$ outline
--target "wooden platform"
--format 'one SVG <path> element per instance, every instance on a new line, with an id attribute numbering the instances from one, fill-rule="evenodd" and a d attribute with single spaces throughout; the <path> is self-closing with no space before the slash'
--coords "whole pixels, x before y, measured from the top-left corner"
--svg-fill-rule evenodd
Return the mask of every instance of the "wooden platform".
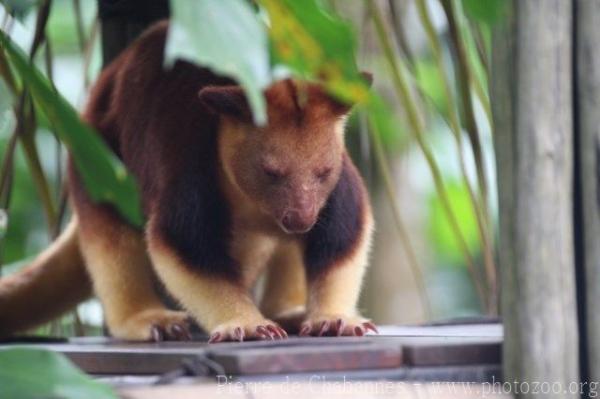
<path id="1" fill-rule="evenodd" d="M 42 347 L 63 353 L 85 371 L 117 386 L 129 388 L 161 384 L 184 384 L 200 381 L 227 385 L 233 381 L 247 383 L 265 381 L 281 384 L 294 382 L 300 384 L 330 381 L 410 381 L 414 382 L 461 381 L 476 383 L 500 381 L 502 327 L 498 324 L 467 324 L 418 327 L 381 326 L 380 334 L 357 338 L 304 338 L 292 337 L 286 340 L 233 343 L 207 344 L 204 336 L 190 342 L 169 342 L 156 344 L 121 342 L 101 337 L 72 339 L 65 342 L 13 342 L 0 344 L 0 348 L 16 345 Z"/>

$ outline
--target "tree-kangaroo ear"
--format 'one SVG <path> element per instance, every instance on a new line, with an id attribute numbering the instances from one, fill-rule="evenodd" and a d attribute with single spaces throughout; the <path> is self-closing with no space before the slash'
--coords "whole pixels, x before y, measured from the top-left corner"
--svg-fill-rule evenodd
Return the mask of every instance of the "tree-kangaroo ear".
<path id="1" fill-rule="evenodd" d="M 240 86 L 208 86 L 200 90 L 198 95 L 201 101 L 208 109 L 217 114 L 234 118 L 243 121 L 252 121 L 251 111 L 243 90 Z"/>

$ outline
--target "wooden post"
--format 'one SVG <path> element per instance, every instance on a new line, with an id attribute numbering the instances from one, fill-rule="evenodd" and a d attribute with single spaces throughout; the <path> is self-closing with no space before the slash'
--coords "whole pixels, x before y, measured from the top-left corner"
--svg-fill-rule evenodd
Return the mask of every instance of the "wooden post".
<path id="1" fill-rule="evenodd" d="M 573 200 L 572 195 L 573 127 L 572 2 L 562 0 L 511 0 L 509 7 L 509 16 L 494 33 L 492 77 L 492 97 L 495 131 L 495 144 L 499 189 L 501 301 L 505 329 L 504 362 L 504 379 L 509 382 L 545 382 L 568 390 L 570 384 L 579 382 L 577 323 L 573 239 Z M 561 390 L 561 397 L 579 397 L 578 391 L 567 394 Z M 530 392 L 523 397 L 547 397 Z"/>
<path id="2" fill-rule="evenodd" d="M 577 132 L 579 139 L 579 146 L 577 150 L 579 155 L 579 202 L 576 206 L 580 206 L 580 237 L 583 245 L 580 256 L 584 267 L 581 271 L 580 288 L 585 294 L 585 298 L 581 295 L 583 304 L 581 314 L 585 321 L 581 326 L 588 329 L 583 332 L 587 339 L 582 346 L 582 351 L 587 357 L 584 368 L 590 381 L 600 381 L 600 312 L 597 307 L 600 302 L 600 194 L 598 184 L 600 169 L 600 55 L 598 47 L 600 40 L 600 2 L 593 0 L 576 0 L 577 17 L 576 78 L 578 100 L 577 115 L 578 119 Z"/>

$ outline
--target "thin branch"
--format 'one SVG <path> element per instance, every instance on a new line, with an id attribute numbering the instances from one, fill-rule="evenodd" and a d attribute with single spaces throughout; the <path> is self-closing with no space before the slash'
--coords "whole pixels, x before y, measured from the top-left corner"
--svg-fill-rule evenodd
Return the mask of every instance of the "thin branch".
<path id="1" fill-rule="evenodd" d="M 456 70 L 458 77 L 459 89 L 462 101 L 465 126 L 471 145 L 476 167 L 478 183 L 483 204 L 487 207 L 488 201 L 488 187 L 487 178 L 485 172 L 485 166 L 484 157 L 481 144 L 479 130 L 475 118 L 470 87 L 472 80 L 467 58 L 466 50 L 460 36 L 459 28 L 454 13 L 454 7 L 452 1 L 446 0 L 440 0 L 448 21 L 450 34 L 454 47 L 457 66 Z"/>
<path id="2" fill-rule="evenodd" d="M 410 93 L 409 86 L 399 66 L 383 22 L 383 18 L 379 9 L 373 0 L 366 0 L 369 7 L 379 40 L 392 74 L 392 78 L 396 94 L 404 106 L 411 129 L 428 165 L 433 178 L 434 184 L 451 228 L 464 258 L 482 305 L 485 304 L 485 292 L 476 274 L 475 265 L 455 214 L 452 209 L 448 195 L 446 191 L 441 172 L 432 152 L 425 139 L 423 126 L 418 116 L 417 109 Z"/>
<path id="3" fill-rule="evenodd" d="M 474 157 L 480 193 L 485 210 L 486 221 L 492 245 L 494 237 L 491 233 L 492 229 L 491 214 L 489 207 L 488 183 L 485 171 L 486 169 L 483 152 L 481 146 L 479 129 L 475 118 L 473 101 L 470 88 L 472 86 L 479 100 L 483 107 L 491 129 L 492 127 L 492 119 L 490 103 L 482 84 L 473 71 L 466 50 L 456 12 L 455 4 L 449 0 L 440 0 L 448 21 L 449 30 L 454 49 L 454 58 L 459 68 L 456 68 L 457 80 L 460 84 L 460 90 L 466 128 Z M 486 274 L 490 280 L 491 287 L 494 291 L 494 298 L 497 298 L 497 287 L 495 281 L 496 270 L 491 270 L 490 265 L 486 263 Z"/>
<path id="4" fill-rule="evenodd" d="M 95 18 L 92 25 L 90 34 L 85 44 L 83 56 L 84 61 L 83 65 L 84 85 L 85 89 L 88 89 L 90 85 L 90 74 L 89 70 L 91 64 L 94 47 L 98 33 L 99 29 L 99 24 L 97 18 Z"/>
<path id="5" fill-rule="evenodd" d="M 62 182 L 59 198 L 59 203 L 57 217 L 57 222 L 54 229 L 53 234 L 53 238 L 57 238 L 60 234 L 66 213 L 67 209 L 68 201 L 68 186 L 66 182 Z"/>
<path id="6" fill-rule="evenodd" d="M 73 0 L 73 4 L 75 17 L 76 26 L 78 41 L 80 52 L 84 52 L 86 40 L 85 36 L 85 32 L 82 13 L 80 0 Z"/>
<path id="7" fill-rule="evenodd" d="M 7 61 L 5 52 L 0 48 L 0 75 L 3 79 L 6 84 L 13 94 L 17 93 L 19 90 L 15 78 L 12 73 L 12 71 Z"/>
<path id="8" fill-rule="evenodd" d="M 30 61 L 32 61 L 39 48 L 41 44 L 45 41 L 46 37 L 45 31 L 50 12 L 51 4 L 51 0 L 43 0 L 43 1 L 38 12 L 34 36 L 29 56 L 30 56 Z"/>
<path id="9" fill-rule="evenodd" d="M 49 80 L 52 84 L 54 87 L 53 80 L 54 71 L 53 68 L 53 59 L 52 46 L 50 40 L 46 39 L 45 42 L 45 50 L 44 54 L 45 58 L 44 57 L 47 75 Z"/>
<path id="10" fill-rule="evenodd" d="M 486 207 L 481 202 L 481 198 L 478 198 L 469 181 L 466 166 L 464 151 L 462 144 L 462 132 L 459 119 L 459 110 L 451 90 L 450 81 L 446 71 L 443 59 L 441 43 L 433 25 L 425 0 L 416 0 L 418 12 L 423 26 L 425 30 L 442 82 L 442 88 L 448 103 L 449 123 L 455 142 L 458 155 L 460 168 L 463 180 L 468 192 L 477 224 L 479 237 L 481 244 L 487 271 L 496 271 L 493 254 L 493 247 L 491 238 L 490 227 L 486 221 L 490 219 L 486 213 Z M 495 313 L 495 309 L 490 308 L 490 304 L 495 303 L 494 295 L 496 295 L 496 279 L 495 274 L 486 276 L 490 296 L 486 302 L 488 312 Z"/>
<path id="11" fill-rule="evenodd" d="M 369 135 L 368 122 L 367 117 L 364 113 L 360 113 L 358 118 L 359 122 L 359 146 L 362 165 L 366 181 L 369 186 L 372 184 L 373 175 L 372 170 L 372 153 Z M 359 60 L 361 65 L 363 64 L 366 57 L 366 47 L 364 44 L 367 30 L 366 27 L 370 18 L 367 7 L 363 5 L 361 12 L 360 35 L 363 42 L 359 51 Z"/>
<path id="12" fill-rule="evenodd" d="M 469 20 L 469 30 L 472 34 L 479 57 L 481 63 L 486 74 L 486 77 L 490 78 L 489 77 L 490 68 L 489 51 L 486 47 L 485 41 L 480 26 L 474 21 Z"/>
<path id="13" fill-rule="evenodd" d="M 18 103 L 15 110 L 15 114 L 17 118 L 16 134 L 23 146 L 25 155 L 31 174 L 34 183 L 40 196 L 47 220 L 50 232 L 52 232 L 57 219 L 55 208 L 50 193 L 49 185 L 42 168 L 38 152 L 35 143 L 35 135 L 36 123 L 33 102 L 25 87 L 20 94 Z M 33 41 L 28 57 L 32 63 L 38 49 L 45 42 L 45 28 L 49 17 L 51 1 L 45 0 L 42 4 L 38 13 Z M 14 81 L 4 53 L 0 51 L 0 72 L 7 81 Z M 16 85 L 11 86 L 16 89 Z"/>
<path id="14" fill-rule="evenodd" d="M 2 165 L 0 168 L 0 208 L 7 209 L 8 207 L 12 177 L 14 173 L 14 156 L 16 149 L 17 137 L 16 130 L 11 136 L 7 144 L 3 157 Z"/>
<path id="15" fill-rule="evenodd" d="M 399 235 L 400 242 L 406 254 L 409 267 L 416 283 L 418 294 L 423 306 L 425 318 L 429 320 L 432 318 L 432 308 L 425 280 L 423 268 L 418 260 L 412 243 L 410 237 L 404 224 L 402 214 L 398 206 L 399 201 L 396 194 L 387 158 L 381 140 L 381 132 L 377 132 L 375 124 L 369 128 L 369 119 L 363 111 L 359 115 L 359 124 L 361 143 L 361 154 L 366 163 L 369 167 L 369 172 L 366 176 L 371 177 L 371 152 L 373 152 L 382 177 L 385 189 L 394 219 L 396 229 Z M 366 27 L 371 17 L 367 6 L 364 6 L 361 21 L 363 36 L 366 31 Z M 361 57 L 364 56 L 364 46 L 362 46 Z"/>
<path id="16" fill-rule="evenodd" d="M 489 98 L 485 89 L 484 88 L 485 83 L 480 80 L 473 71 L 469 62 L 467 66 L 468 72 L 469 82 L 473 88 L 476 96 L 482 106 L 483 110 L 490 125 L 492 128 L 491 120 L 492 122 L 492 117 L 491 104 Z"/>
<path id="17" fill-rule="evenodd" d="M 45 176 L 35 142 L 35 133 L 36 123 L 32 104 L 30 99 L 27 112 L 23 113 L 20 118 L 22 123 L 19 123 L 18 133 L 20 141 L 23 146 L 25 157 L 34 183 L 38 191 L 45 213 L 47 219 L 50 233 L 52 232 L 57 221 L 57 215 L 56 210 L 48 182 Z"/>
<path id="18" fill-rule="evenodd" d="M 410 66 L 411 70 L 415 70 L 415 59 L 406 36 L 404 28 L 401 24 L 400 18 L 401 18 L 399 11 L 397 8 L 396 1 L 394 0 L 388 0 L 388 6 L 389 6 L 392 31 L 394 34 L 396 43 L 397 43 L 400 53 L 404 55 L 408 65 Z"/>

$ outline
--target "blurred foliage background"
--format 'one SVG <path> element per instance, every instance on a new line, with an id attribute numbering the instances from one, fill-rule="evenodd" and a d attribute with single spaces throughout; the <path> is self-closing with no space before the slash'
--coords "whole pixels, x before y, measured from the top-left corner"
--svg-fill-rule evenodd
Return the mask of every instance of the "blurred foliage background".
<path id="1" fill-rule="evenodd" d="M 343 98 L 364 100 L 350 119 L 347 134 L 348 147 L 370 188 L 376 215 L 377 229 L 371 265 L 361 303 L 364 313 L 379 323 L 408 323 L 497 313 L 495 268 L 496 192 L 488 86 L 490 39 L 490 27 L 502 14 L 502 0 L 308 0 L 304 2 L 260 0 L 252 3 L 260 9 L 257 20 L 267 25 L 273 75 L 284 73 L 311 78 L 332 72 L 323 79 L 330 90 Z M 13 93 L 5 78 L 0 85 L 0 274 L 13 273 L 50 243 L 69 216 L 64 187 L 65 139 L 40 111 L 27 140 L 16 139 L 15 132 L 23 128 L 23 99 Z M 96 0 L 53 0 L 49 12 L 44 37 L 32 60 L 73 107 L 81 111 L 91 84 L 102 68 L 100 30 Z M 43 0 L 2 0 L 0 6 L 0 27 L 25 54 L 31 54 Z M 65 319 L 39 331 L 66 334 L 98 333 L 103 320 L 98 302 L 91 300 Z M 194 39 L 195 28 L 193 18 L 197 1 L 171 0 L 171 9 L 179 28 Z M 257 77 L 253 62 L 249 71 L 229 71 L 242 80 L 250 96 L 269 80 Z M 371 71 L 375 78 L 373 94 L 366 96 L 358 78 L 353 75 L 359 70 Z M 202 64 L 208 63 L 183 44 L 175 42 L 172 56 L 184 56 Z M 289 33 L 298 31 L 315 42 L 316 50 L 302 48 Z M 254 99 L 255 118 L 260 119 L 260 96 Z M 264 55 L 249 53 L 246 60 L 265 60 Z M 348 67 L 347 57 L 355 57 L 358 67 Z M 321 57 L 307 58 L 306 51 L 316 51 Z M 218 23 L 233 24 L 224 13 Z M 262 51 L 260 46 L 248 46 L 257 52 Z M 285 51 L 288 44 L 292 49 L 292 56 Z M 17 86 L 24 85 L 17 73 Z M 7 9 L 18 18 L 8 17 Z"/>

